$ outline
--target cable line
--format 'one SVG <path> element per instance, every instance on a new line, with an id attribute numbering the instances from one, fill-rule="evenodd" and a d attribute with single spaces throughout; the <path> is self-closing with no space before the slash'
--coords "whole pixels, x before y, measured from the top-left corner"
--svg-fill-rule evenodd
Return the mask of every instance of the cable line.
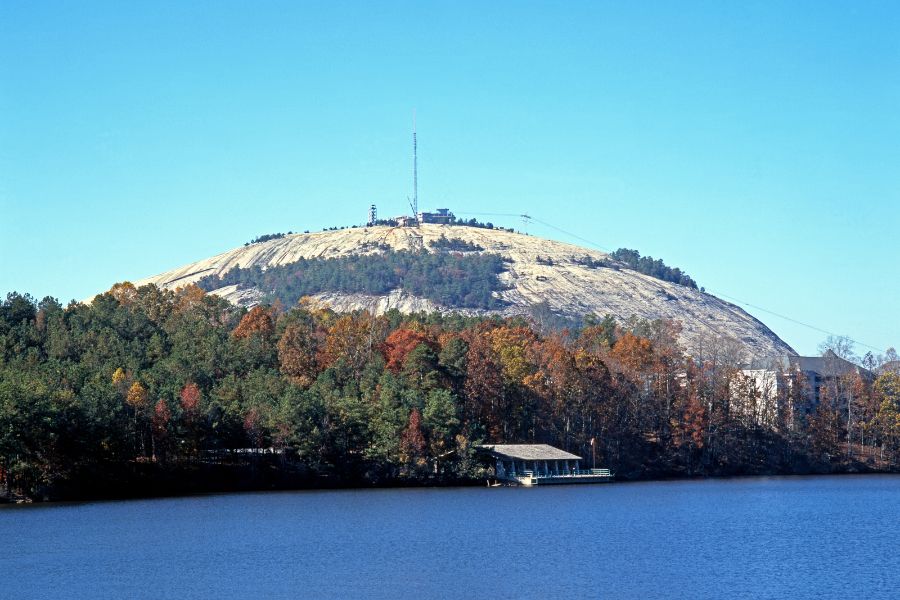
<path id="1" fill-rule="evenodd" d="M 752 308 L 793 323 L 830 336 L 846 338 L 855 344 L 880 353 L 882 349 L 847 336 L 843 336 L 830 331 L 781 314 L 721 292 L 714 292 L 715 295 Z M 489 216 L 520 217 L 537 223 L 609 253 L 609 249 L 593 241 L 568 231 L 537 218 L 526 214 L 496 213 L 478 213 L 462 212 L 462 214 L 477 216 Z"/>
<path id="2" fill-rule="evenodd" d="M 830 336 L 839 337 L 845 337 L 853 343 L 877 352 L 882 352 L 882 349 L 873 346 L 852 338 L 838 334 L 798 320 L 778 313 L 720 292 L 714 290 L 714 295 L 726 298 L 732 301 L 755 309 L 810 329 Z"/>

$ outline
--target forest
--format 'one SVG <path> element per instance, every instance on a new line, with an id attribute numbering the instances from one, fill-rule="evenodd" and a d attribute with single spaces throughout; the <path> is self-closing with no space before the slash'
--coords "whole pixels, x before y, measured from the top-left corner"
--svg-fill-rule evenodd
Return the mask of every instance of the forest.
<path id="1" fill-rule="evenodd" d="M 613 469 L 618 479 L 896 470 L 900 456 L 900 375 L 888 372 L 871 381 L 856 376 L 837 382 L 816 407 L 802 407 L 800 381 L 771 404 L 741 372 L 736 346 L 727 340 L 711 340 L 706 355 L 686 357 L 677 345 L 678 323 L 590 318 L 577 330 L 543 330 L 522 319 L 476 318 L 435 314 L 338 314 L 301 300 L 287 309 L 261 305 L 247 311 L 191 285 L 175 292 L 121 283 L 87 305 L 12 293 L 0 305 L 0 490 L 7 499 L 53 499 L 139 495 L 215 490 L 332 486 L 482 484 L 486 474 L 475 453 L 475 445 L 488 442 L 548 443 L 589 458 L 594 439 L 597 465 Z"/>
<path id="2" fill-rule="evenodd" d="M 493 254 L 463 254 L 456 252 L 395 251 L 389 248 L 380 248 L 381 252 L 328 258 L 302 258 L 295 262 L 263 269 L 255 266 L 247 268 L 236 267 L 221 276 L 211 275 L 200 280 L 197 285 L 209 292 L 227 285 L 237 285 L 257 288 L 268 294 L 266 299 L 270 302 L 278 301 L 286 306 L 293 306 L 303 297 L 322 292 L 335 292 L 380 295 L 399 289 L 416 296 L 427 298 L 443 306 L 459 308 L 496 309 L 504 307 L 504 302 L 493 294 L 504 289 L 497 275 L 505 270 L 505 263 L 500 256 Z M 436 241 L 437 249 L 444 249 L 441 239 L 454 248 L 470 251 L 477 248 L 464 244 L 458 247 L 444 237 Z"/>

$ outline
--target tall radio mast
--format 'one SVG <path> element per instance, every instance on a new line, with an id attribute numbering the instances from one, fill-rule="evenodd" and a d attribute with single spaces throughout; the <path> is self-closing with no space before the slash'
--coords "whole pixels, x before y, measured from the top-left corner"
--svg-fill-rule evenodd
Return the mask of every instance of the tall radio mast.
<path id="1" fill-rule="evenodd" d="M 417 191 L 417 147 L 416 124 L 416 115 L 414 109 L 413 118 L 413 192 L 412 207 L 413 213 L 413 217 L 418 225 L 418 214 Z"/>

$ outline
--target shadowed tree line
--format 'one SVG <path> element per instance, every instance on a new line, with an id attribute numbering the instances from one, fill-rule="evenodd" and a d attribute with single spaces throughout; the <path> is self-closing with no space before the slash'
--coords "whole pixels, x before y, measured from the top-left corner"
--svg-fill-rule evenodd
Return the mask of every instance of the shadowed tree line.
<path id="1" fill-rule="evenodd" d="M 301 302 L 287 312 L 263 305 L 246 312 L 192 285 L 174 292 L 123 283 L 86 305 L 12 294 L 0 306 L 0 487 L 6 494 L 60 498 L 91 494 L 90 486 L 128 486 L 137 494 L 142 481 L 201 482 L 211 473 L 239 471 L 244 480 L 271 485 L 433 484 L 474 480 L 484 476 L 473 450 L 481 442 L 547 442 L 590 459 L 594 439 L 597 462 L 624 478 L 761 473 L 825 472 L 861 468 L 893 469 L 900 454 L 900 379 L 885 375 L 873 383 L 851 382 L 855 407 L 849 431 L 841 404 L 827 400 L 808 415 L 797 406 L 799 385 L 779 396 L 776 408 L 762 402 L 760 391 L 739 377 L 735 345 L 713 340 L 703 355 L 688 359 L 676 346 L 677 323 L 588 319 L 579 329 L 541 333 L 524 320 L 417 314 L 338 314 Z M 847 453 L 847 439 L 858 451 Z"/>

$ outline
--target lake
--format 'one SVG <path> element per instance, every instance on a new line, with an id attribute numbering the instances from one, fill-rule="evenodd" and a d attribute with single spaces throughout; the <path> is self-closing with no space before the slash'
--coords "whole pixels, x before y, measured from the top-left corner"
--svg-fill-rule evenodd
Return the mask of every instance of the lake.
<path id="1" fill-rule="evenodd" d="M 633 483 L 535 488 L 465 488 L 251 493 L 148 500 L 0 507 L 0 598 L 136 598 L 226 597 L 317 598 L 742 598 L 900 598 L 900 476 L 848 476 Z"/>

